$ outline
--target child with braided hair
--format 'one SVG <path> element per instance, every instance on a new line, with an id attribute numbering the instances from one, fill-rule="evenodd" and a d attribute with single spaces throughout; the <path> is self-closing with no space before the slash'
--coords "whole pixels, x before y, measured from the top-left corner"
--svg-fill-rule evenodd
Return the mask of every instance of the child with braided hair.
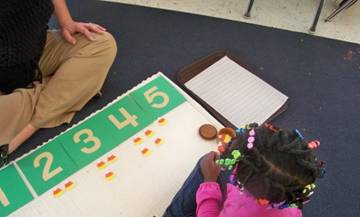
<path id="1" fill-rule="evenodd" d="M 210 152 L 203 157 L 190 175 L 165 212 L 164 217 L 262 217 L 301 217 L 303 205 L 309 201 L 309 197 L 313 194 L 316 179 L 321 177 L 325 174 L 324 163 L 317 160 L 312 151 L 321 144 L 317 141 L 306 143 L 298 130 L 281 130 L 271 125 L 267 124 L 260 126 L 256 124 L 251 124 L 246 127 L 237 130 L 237 137 L 231 141 L 225 152 L 220 155 L 215 152 Z"/>

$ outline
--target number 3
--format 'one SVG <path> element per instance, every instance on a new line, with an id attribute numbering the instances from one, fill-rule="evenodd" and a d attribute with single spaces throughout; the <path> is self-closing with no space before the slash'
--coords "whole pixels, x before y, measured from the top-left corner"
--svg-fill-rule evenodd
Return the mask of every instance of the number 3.
<path id="1" fill-rule="evenodd" d="M 0 201 L 4 207 L 7 207 L 10 203 L 8 199 L 2 189 L 0 187 Z"/>
<path id="2" fill-rule="evenodd" d="M 34 161 L 34 167 L 37 168 L 40 166 L 40 162 L 42 158 L 44 158 L 48 160 L 46 161 L 42 175 L 42 177 L 44 181 L 48 181 L 50 179 L 55 176 L 63 170 L 62 167 L 58 167 L 52 171 L 50 171 L 51 165 L 53 161 L 53 155 L 49 152 L 44 152 L 37 156 Z"/>
<path id="3" fill-rule="evenodd" d="M 98 150 L 101 146 L 101 142 L 99 138 L 95 137 L 92 130 L 88 129 L 83 129 L 75 134 L 73 138 L 74 142 L 76 143 L 80 143 L 81 141 L 80 137 L 83 135 L 87 135 L 87 139 L 86 137 L 83 141 L 85 143 L 93 142 L 94 145 L 91 147 L 85 147 L 81 149 L 82 152 L 88 154 L 90 154 Z"/>
<path id="4" fill-rule="evenodd" d="M 169 101 L 169 98 L 167 94 L 163 92 L 159 91 L 156 91 L 159 89 L 155 86 L 151 88 L 144 93 L 145 98 L 150 105 L 154 108 L 160 109 L 163 108 L 168 105 Z M 156 97 L 161 97 L 162 99 L 162 103 L 153 103 Z"/>

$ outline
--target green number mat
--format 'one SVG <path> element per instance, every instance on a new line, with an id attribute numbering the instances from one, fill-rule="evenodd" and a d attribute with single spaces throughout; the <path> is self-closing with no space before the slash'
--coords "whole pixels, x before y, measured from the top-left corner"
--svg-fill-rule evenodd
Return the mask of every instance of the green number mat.
<path id="1" fill-rule="evenodd" d="M 47 143 L 2 169 L 0 169 L 0 216 L 6 216 L 28 203 L 34 199 L 28 187 L 23 181 L 15 167 L 17 164 L 33 190 L 39 196 L 50 190 L 75 173 L 133 136 L 137 133 L 156 121 L 160 117 L 172 110 L 186 101 L 185 97 L 162 74 L 158 74 L 145 81 L 145 85 L 130 92 L 89 117 L 89 118 L 76 125 Z"/>
<path id="2" fill-rule="evenodd" d="M 176 107 L 186 101 L 185 100 L 184 96 L 179 93 L 173 85 L 162 76 L 160 76 L 155 79 L 147 84 L 131 93 L 130 94 L 139 105 L 145 110 L 153 114 L 157 116 L 155 117 L 160 117 Z"/>
<path id="3" fill-rule="evenodd" d="M 137 132 L 141 130 L 153 122 L 156 118 L 150 114 L 148 114 L 144 111 L 130 98 L 126 96 L 123 98 L 79 125 L 75 127 L 65 134 L 61 135 L 59 139 L 64 148 L 79 167 L 83 167 L 93 161 L 120 144 Z"/>
<path id="4" fill-rule="evenodd" d="M 33 197 L 20 176 L 17 171 L 13 164 L 11 164 L 0 171 L 0 216 L 6 216 L 12 212 L 16 210 L 32 200 Z"/>
<path id="5" fill-rule="evenodd" d="M 78 169 L 76 165 L 67 154 L 61 145 L 57 140 L 54 140 L 44 145 L 29 155 L 25 157 L 17 162 L 20 168 L 23 172 L 31 184 L 38 195 L 40 195 L 50 189 L 64 180 L 74 173 Z"/>

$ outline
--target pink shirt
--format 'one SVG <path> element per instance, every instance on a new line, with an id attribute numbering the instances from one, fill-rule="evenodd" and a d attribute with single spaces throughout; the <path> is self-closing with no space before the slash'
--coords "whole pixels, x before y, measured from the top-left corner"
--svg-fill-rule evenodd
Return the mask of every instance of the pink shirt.
<path id="1" fill-rule="evenodd" d="M 207 183 L 202 183 L 197 191 L 196 197 L 197 209 L 197 217 L 302 217 L 302 213 L 300 209 L 296 208 L 275 209 L 277 208 L 268 209 L 265 207 L 259 205 L 254 198 L 250 194 L 245 192 L 241 194 L 238 188 L 230 184 L 227 184 L 227 198 L 221 211 L 220 208 L 222 200 L 222 195 L 219 184 L 215 182 L 205 182 Z"/>

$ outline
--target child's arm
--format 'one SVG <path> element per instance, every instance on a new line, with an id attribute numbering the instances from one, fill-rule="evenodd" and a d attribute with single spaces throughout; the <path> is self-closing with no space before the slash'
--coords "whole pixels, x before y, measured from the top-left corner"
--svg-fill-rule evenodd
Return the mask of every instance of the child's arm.
<path id="1" fill-rule="evenodd" d="M 197 205 L 196 216 L 199 217 L 218 217 L 220 212 L 220 206 L 222 199 L 222 194 L 218 183 L 214 182 L 204 182 L 206 183 L 202 183 L 197 191 L 196 196 L 196 201 Z"/>
<path id="2" fill-rule="evenodd" d="M 220 167 L 214 162 L 219 158 L 218 154 L 214 152 L 210 152 L 202 158 L 200 163 L 202 174 L 205 182 L 200 185 L 196 195 L 197 209 L 197 217 L 218 217 L 220 212 L 220 206 L 222 199 L 222 194 L 219 186 L 216 181 L 220 172 Z"/>

